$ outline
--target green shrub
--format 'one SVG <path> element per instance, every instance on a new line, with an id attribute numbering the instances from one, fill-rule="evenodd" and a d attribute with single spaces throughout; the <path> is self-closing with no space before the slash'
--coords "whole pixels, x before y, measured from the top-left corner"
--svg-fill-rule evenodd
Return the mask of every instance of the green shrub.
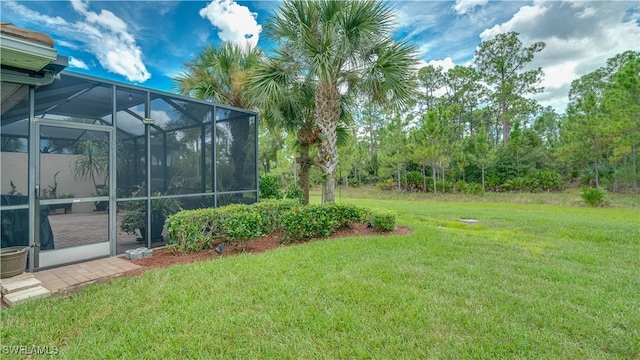
<path id="1" fill-rule="evenodd" d="M 423 177 L 421 173 L 416 171 L 411 171 L 406 173 L 406 185 L 405 190 L 410 191 L 424 191 L 423 187 L 424 181 Z"/>
<path id="2" fill-rule="evenodd" d="M 234 204 L 219 208 L 220 214 L 221 229 L 222 235 L 226 242 L 232 243 L 243 250 L 246 248 L 246 242 L 251 239 L 258 237 L 262 234 L 262 219 L 259 213 L 254 206 L 242 204 Z"/>
<path id="3" fill-rule="evenodd" d="M 468 183 L 464 192 L 467 194 L 479 195 L 484 193 L 484 191 L 482 187 L 482 184 L 474 183 Z"/>
<path id="4" fill-rule="evenodd" d="M 559 173 L 552 171 L 541 171 L 534 175 L 537 180 L 541 190 L 546 191 L 558 191 L 563 190 L 564 184 Z"/>
<path id="5" fill-rule="evenodd" d="M 393 179 L 386 179 L 385 181 L 377 183 L 376 186 L 378 189 L 383 190 L 389 190 L 396 189 L 395 183 Z"/>
<path id="6" fill-rule="evenodd" d="M 465 193 L 467 193 L 466 192 L 468 188 L 468 184 L 463 180 L 458 180 L 455 184 L 454 189 L 456 192 Z"/>
<path id="7" fill-rule="evenodd" d="M 283 233 L 284 233 L 287 241 L 297 241 L 304 239 L 329 236 L 339 229 L 351 227 L 354 222 L 359 222 L 363 221 L 361 208 L 351 204 L 328 204 L 326 205 L 310 205 L 294 209 L 285 216 Z"/>
<path id="8" fill-rule="evenodd" d="M 282 197 L 282 192 L 280 188 L 279 179 L 279 175 L 266 174 L 259 177 L 259 195 L 260 199 L 278 199 Z"/>
<path id="9" fill-rule="evenodd" d="M 167 231 L 169 248 L 175 252 L 193 252 L 213 247 L 212 245 L 221 231 L 221 222 L 219 218 L 220 212 L 218 209 L 208 208 L 193 210 L 184 210 L 170 216 L 167 220 Z"/>
<path id="10" fill-rule="evenodd" d="M 274 199 L 261 201 L 253 205 L 262 218 L 262 234 L 268 234 L 278 230 L 282 229 L 285 215 L 294 208 L 300 206 L 299 200 L 295 199 L 289 199 L 275 200 Z"/>
<path id="11" fill-rule="evenodd" d="M 391 211 L 375 210 L 371 212 L 371 223 L 375 232 L 387 232 L 392 231 L 395 229 L 397 214 Z"/>
<path id="12" fill-rule="evenodd" d="M 506 181 L 504 183 L 502 186 L 506 191 L 525 191 L 528 189 L 528 185 L 526 179 L 522 177 L 516 177 L 518 178 L 513 178 Z"/>
<path id="13" fill-rule="evenodd" d="M 363 221 L 361 208 L 353 204 L 330 204 L 329 207 L 332 212 L 336 222 L 338 223 L 338 229 L 345 228 L 350 228 L 353 223 Z"/>
<path id="14" fill-rule="evenodd" d="M 299 202 L 292 199 L 269 200 L 250 205 L 240 204 L 234 204 L 216 208 L 209 208 L 194 210 L 184 210 L 170 217 L 167 221 L 167 228 L 170 249 L 175 252 L 193 252 L 213 247 L 214 242 L 221 240 L 225 243 L 233 243 L 237 248 L 245 249 L 247 241 L 265 234 L 270 233 L 283 227 L 285 215 L 295 208 L 299 206 Z"/>
<path id="15" fill-rule="evenodd" d="M 351 204 L 334 204 L 301 206 L 297 200 L 291 199 L 282 200 L 267 200 L 251 205 L 235 204 L 213 209 L 184 210 L 170 217 L 167 221 L 167 226 L 170 250 L 177 252 L 193 252 L 212 247 L 217 242 L 221 240 L 225 243 L 232 243 L 238 248 L 245 250 L 247 241 L 281 229 L 288 243 L 305 239 L 329 236 L 339 229 L 351 227 L 354 222 L 371 222 L 375 231 L 392 231 L 395 227 L 396 213 L 374 211 Z"/>
<path id="16" fill-rule="evenodd" d="M 326 207 L 319 205 L 310 205 L 294 209 L 285 216 L 283 232 L 287 242 L 293 242 L 298 241 L 303 239 L 319 237 L 325 237 L 333 233 L 337 226 L 334 222 Z"/>
<path id="17" fill-rule="evenodd" d="M 602 188 L 597 188 L 583 187 L 581 191 L 581 196 L 584 201 L 589 205 L 594 207 L 603 205 L 605 201 L 605 192 Z"/>

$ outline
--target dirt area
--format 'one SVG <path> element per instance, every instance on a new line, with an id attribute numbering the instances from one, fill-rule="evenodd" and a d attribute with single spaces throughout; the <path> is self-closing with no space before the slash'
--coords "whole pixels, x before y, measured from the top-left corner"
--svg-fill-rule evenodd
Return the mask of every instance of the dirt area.
<path id="1" fill-rule="evenodd" d="M 181 254 L 172 254 L 164 248 L 153 250 L 153 257 L 136 260 L 129 260 L 133 263 L 141 266 L 141 268 L 136 270 L 125 273 L 124 276 L 132 276 L 137 275 L 149 269 L 167 267 L 176 264 L 183 264 L 210 259 L 216 257 L 237 255 L 241 251 L 234 249 L 233 245 L 227 245 L 221 254 L 217 254 L 213 249 L 203 250 L 195 253 Z M 381 236 L 409 234 L 412 230 L 402 227 L 396 227 L 395 231 L 386 233 L 375 233 L 372 228 L 367 228 L 365 224 L 355 223 L 351 228 L 341 230 L 326 238 L 307 240 L 310 241 L 322 241 L 351 236 Z M 258 253 L 284 246 L 291 246 L 288 244 L 281 244 L 282 236 L 280 233 L 274 233 L 269 235 L 263 236 L 248 242 L 246 252 L 253 253 Z"/>

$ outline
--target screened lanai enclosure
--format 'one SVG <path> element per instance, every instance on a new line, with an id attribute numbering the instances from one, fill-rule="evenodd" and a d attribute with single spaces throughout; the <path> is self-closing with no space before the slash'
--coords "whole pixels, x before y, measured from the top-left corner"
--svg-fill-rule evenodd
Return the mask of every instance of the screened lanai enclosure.
<path id="1" fill-rule="evenodd" d="M 31 246 L 28 269 L 33 270 L 104 256 L 117 255 L 131 248 L 164 246 L 167 242 L 165 218 L 178 210 L 220 206 L 232 203 L 249 203 L 257 201 L 257 115 L 252 112 L 64 71 L 51 84 L 43 86 L 2 82 L 0 185 L 1 193 L 2 247 Z"/>

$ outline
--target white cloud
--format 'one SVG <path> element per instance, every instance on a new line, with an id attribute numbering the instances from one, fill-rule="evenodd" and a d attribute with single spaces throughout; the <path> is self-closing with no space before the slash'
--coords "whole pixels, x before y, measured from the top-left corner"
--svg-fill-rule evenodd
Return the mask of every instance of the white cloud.
<path id="1" fill-rule="evenodd" d="M 5 4 L 18 14 L 32 22 L 40 24 L 46 27 L 50 33 L 63 38 L 59 43 L 66 46 L 76 42 L 82 44 L 85 50 L 95 55 L 102 67 L 109 71 L 126 77 L 129 81 L 144 82 L 151 77 L 142 60 L 142 52 L 135 39 L 127 30 L 127 24 L 110 11 L 103 10 L 99 13 L 88 10 L 88 3 L 81 0 L 71 0 L 72 7 L 79 14 L 85 18 L 81 21 L 70 22 L 59 16 L 53 17 L 41 14 L 26 7 L 14 1 L 6 1 Z"/>
<path id="2" fill-rule="evenodd" d="M 431 60 L 426 64 L 431 65 L 437 68 L 437 67 L 441 67 L 442 68 L 444 73 L 445 73 L 449 70 L 455 67 L 456 64 L 453 61 L 451 57 L 446 57 L 445 59 L 439 60 Z"/>
<path id="3" fill-rule="evenodd" d="M 633 19 L 625 19 L 625 13 L 635 5 L 628 2 L 606 2 L 578 1 L 570 2 L 548 1 L 534 1 L 532 6 L 523 6 L 507 21 L 487 29 L 480 34 L 481 40 L 488 40 L 500 33 L 514 31 L 519 33 L 524 46 L 528 46 L 535 42 L 542 41 L 547 45 L 543 51 L 537 54 L 531 66 L 536 68 L 541 67 L 545 74 L 541 85 L 545 87 L 545 93 L 533 96 L 545 106 L 552 106 L 561 113 L 566 107 L 568 91 L 572 81 L 605 65 L 607 59 L 627 50 L 637 49 L 640 44 L 640 25 Z"/>
<path id="4" fill-rule="evenodd" d="M 489 0 L 456 0 L 456 2 L 453 8 L 458 14 L 466 14 L 470 12 L 479 6 L 483 6 L 487 4 Z"/>
<path id="5" fill-rule="evenodd" d="M 87 45 L 97 57 L 101 65 L 106 69 L 112 72 L 125 76 L 129 81 L 142 82 L 148 80 L 151 76 L 147 70 L 142 60 L 142 52 L 140 48 L 136 43 L 135 39 L 127 30 L 127 24 L 110 11 L 106 10 L 102 10 L 99 14 L 88 10 L 88 3 L 85 3 L 80 0 L 71 0 L 74 10 L 85 17 L 86 23 L 78 23 L 80 28 L 90 41 Z"/>
<path id="6" fill-rule="evenodd" d="M 45 25 L 54 27 L 57 26 L 66 26 L 68 25 L 67 21 L 62 18 L 58 16 L 53 17 L 45 15 L 40 14 L 29 9 L 19 4 L 13 0 L 6 0 L 5 4 L 19 15 L 32 21 L 41 23 Z"/>
<path id="7" fill-rule="evenodd" d="M 162 110 L 151 110 L 151 118 L 155 120 L 155 124 L 158 126 L 163 127 L 167 124 L 171 122 L 171 118 L 167 113 L 166 111 Z"/>
<path id="8" fill-rule="evenodd" d="M 57 40 L 56 42 L 58 46 L 62 46 L 67 48 L 77 50 L 78 48 L 77 44 L 73 43 L 69 41 L 61 40 Z"/>
<path id="9" fill-rule="evenodd" d="M 209 20 L 213 26 L 219 29 L 218 35 L 220 40 L 243 44 L 248 42 L 253 49 L 257 44 L 263 27 L 256 22 L 257 13 L 251 12 L 249 8 L 238 4 L 234 1 L 230 0 L 214 0 L 199 12 L 200 16 Z"/>
<path id="10" fill-rule="evenodd" d="M 68 65 L 71 67 L 73 67 L 88 70 L 89 68 L 89 66 L 83 61 L 79 59 L 72 57 L 71 58 L 70 56 Z"/>

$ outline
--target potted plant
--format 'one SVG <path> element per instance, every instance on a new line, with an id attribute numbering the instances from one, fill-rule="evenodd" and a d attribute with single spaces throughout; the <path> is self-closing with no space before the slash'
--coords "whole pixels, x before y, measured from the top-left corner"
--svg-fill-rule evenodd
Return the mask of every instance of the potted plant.
<path id="1" fill-rule="evenodd" d="M 152 240 L 163 241 L 162 232 L 166 218 L 170 215 L 180 210 L 179 202 L 172 198 L 164 198 L 160 199 L 151 199 L 151 232 L 150 236 Z M 137 239 L 142 242 L 146 233 L 146 203 L 138 203 L 131 206 L 123 216 L 120 227 L 123 232 L 124 232 L 135 236 L 139 230 L 141 237 Z M 154 193 L 155 197 L 161 195 L 160 193 Z"/>

